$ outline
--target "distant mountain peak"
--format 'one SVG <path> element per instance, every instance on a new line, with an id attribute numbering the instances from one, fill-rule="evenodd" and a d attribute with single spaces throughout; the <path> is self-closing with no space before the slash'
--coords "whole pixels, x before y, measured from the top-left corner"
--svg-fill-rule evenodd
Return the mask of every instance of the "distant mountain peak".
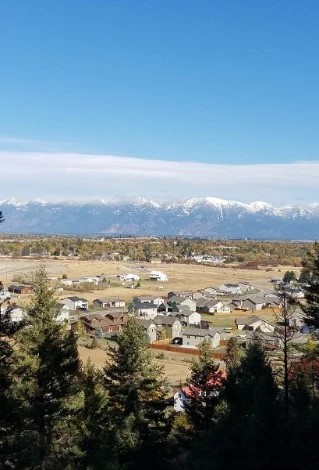
<path id="1" fill-rule="evenodd" d="M 123 201 L 112 199 L 100 199 L 95 201 L 77 202 L 47 202 L 42 200 L 30 201 L 19 201 L 15 199 L 0 200 L 0 209 L 7 220 L 1 227 L 2 232 L 90 234 L 108 234 L 175 236 L 223 237 L 230 238 L 306 239 L 317 239 L 319 235 L 319 204 L 287 206 L 276 208 L 264 201 L 255 201 L 248 204 L 236 201 L 229 201 L 214 197 L 197 197 L 176 201 L 158 202 L 144 198 L 139 198 Z"/>

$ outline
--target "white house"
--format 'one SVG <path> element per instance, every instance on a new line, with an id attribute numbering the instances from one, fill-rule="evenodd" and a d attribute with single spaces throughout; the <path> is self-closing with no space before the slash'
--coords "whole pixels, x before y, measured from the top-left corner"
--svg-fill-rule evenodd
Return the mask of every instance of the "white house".
<path id="1" fill-rule="evenodd" d="M 255 331 L 257 330 L 265 333 L 269 333 L 274 332 L 275 328 L 274 326 L 267 322 L 261 319 L 260 317 L 253 315 L 253 316 L 242 318 L 236 319 L 235 321 L 238 330 L 246 330 Z"/>
<path id="2" fill-rule="evenodd" d="M 58 303 L 58 313 L 56 317 L 56 320 L 58 323 L 69 322 L 70 318 L 70 308 L 66 305 L 62 303 Z"/>
<path id="3" fill-rule="evenodd" d="M 87 300 L 83 298 L 79 298 L 78 296 L 72 296 L 63 299 L 59 302 L 67 306 L 71 310 L 75 310 L 79 309 L 88 310 L 89 304 L 88 300 Z"/>
<path id="4" fill-rule="evenodd" d="M 160 271 L 153 271 L 149 274 L 149 278 L 153 280 L 156 280 L 161 282 L 168 281 L 168 278 L 166 274 Z"/>
<path id="5" fill-rule="evenodd" d="M 98 276 L 82 276 L 79 278 L 79 282 L 82 283 L 91 283 L 95 285 L 98 285 L 100 281 L 100 277 Z"/>
<path id="6" fill-rule="evenodd" d="M 60 283 L 61 283 L 66 286 L 72 286 L 74 281 L 71 279 L 60 279 Z"/>
<path id="7" fill-rule="evenodd" d="M 158 306 L 162 304 L 164 304 L 165 301 L 163 297 L 144 296 L 136 296 L 138 297 L 134 297 L 133 302 L 134 305 L 134 302 L 141 303 L 153 303 L 153 304 Z"/>
<path id="8" fill-rule="evenodd" d="M 130 281 L 139 281 L 141 277 L 136 274 L 130 273 L 123 273 L 119 275 L 118 276 L 120 280 L 125 282 Z"/>
<path id="9" fill-rule="evenodd" d="M 229 313 L 231 312 L 231 308 L 229 306 L 222 302 L 217 300 L 212 299 L 210 300 L 209 300 L 199 308 L 204 312 L 209 313 Z"/>

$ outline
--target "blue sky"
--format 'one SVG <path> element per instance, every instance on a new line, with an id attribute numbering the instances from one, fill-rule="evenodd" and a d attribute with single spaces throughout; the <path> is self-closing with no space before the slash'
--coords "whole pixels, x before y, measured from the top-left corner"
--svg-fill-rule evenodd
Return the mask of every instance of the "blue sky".
<path id="1" fill-rule="evenodd" d="M 319 2 L 310 0 L 224 1 L 204 0 L 31 0 L 1 0 L 0 5 L 1 26 L 0 31 L 1 69 L 0 80 L 0 148 L 3 161 L 13 155 L 21 161 L 29 161 L 27 152 L 38 152 L 37 165 L 44 167 L 63 153 L 73 169 L 86 153 L 89 164 L 97 154 L 107 163 L 109 156 L 127 157 L 142 159 L 146 168 L 150 161 L 181 162 L 180 171 L 187 167 L 182 162 L 196 162 L 209 165 L 214 174 L 215 165 L 231 165 L 234 174 L 240 166 L 253 165 L 258 174 L 266 163 L 271 174 L 281 164 L 283 179 L 289 165 L 299 162 L 309 162 L 310 174 L 318 176 L 319 148 L 319 65 L 318 61 L 319 37 Z M 250 179 L 252 189 L 237 187 L 237 194 L 227 186 L 227 178 L 216 188 L 213 180 L 201 190 L 199 185 L 181 185 L 176 195 L 182 197 L 208 195 L 242 200 L 265 199 L 280 203 L 289 202 L 292 197 L 297 201 L 311 202 L 319 200 L 317 186 L 296 185 L 297 172 L 289 190 L 274 197 L 269 181 L 257 186 Z M 55 197 L 49 185 L 23 184 L 13 190 L 10 179 L 0 191 L 0 197 Z M 150 185 L 143 195 L 143 185 L 139 181 L 139 189 L 127 179 L 121 188 L 122 172 L 111 175 L 119 181 L 118 192 L 153 197 L 173 196 L 171 185 L 161 179 L 162 192 Z M 98 197 L 117 196 L 116 188 L 108 191 L 107 185 L 70 194 L 65 188 L 67 180 L 62 177 L 54 182 L 62 197 Z M 298 193 L 293 195 L 294 184 Z"/>

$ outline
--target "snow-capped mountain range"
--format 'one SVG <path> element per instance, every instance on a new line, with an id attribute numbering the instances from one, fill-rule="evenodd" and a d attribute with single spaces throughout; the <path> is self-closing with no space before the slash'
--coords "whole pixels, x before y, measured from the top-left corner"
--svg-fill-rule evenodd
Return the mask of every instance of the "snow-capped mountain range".
<path id="1" fill-rule="evenodd" d="M 103 234 L 122 235 L 134 235 L 183 236 L 243 238 L 284 239 L 313 240 L 319 239 L 319 203 L 301 206 L 297 205 L 276 208 L 266 202 L 256 201 L 248 204 L 211 197 L 193 198 L 180 201 L 158 202 L 141 198 L 128 201 L 102 200 L 91 202 L 48 202 L 40 200 L 30 201 L 19 201 L 12 199 L 0 201 L 0 209 L 5 217 L 5 222 L 1 227 L 0 232 L 15 233 Z"/>

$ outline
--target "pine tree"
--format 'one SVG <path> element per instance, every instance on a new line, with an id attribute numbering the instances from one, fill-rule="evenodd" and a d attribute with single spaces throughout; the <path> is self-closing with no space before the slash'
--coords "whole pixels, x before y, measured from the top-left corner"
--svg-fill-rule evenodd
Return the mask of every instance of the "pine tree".
<path id="1" fill-rule="evenodd" d="M 118 338 L 118 347 L 111 348 L 109 361 L 104 369 L 105 379 L 105 386 L 108 396 L 110 411 L 110 423 L 113 445 L 116 450 L 120 467 L 125 466 L 138 468 L 142 461 L 152 457 L 152 468 L 155 464 L 157 455 L 160 463 L 159 453 L 168 430 L 165 415 L 166 402 L 165 395 L 167 390 L 162 368 L 153 363 L 148 347 L 148 338 L 143 328 L 134 317 L 130 317 L 123 332 Z"/>
<path id="2" fill-rule="evenodd" d="M 226 350 L 225 357 L 224 359 L 226 364 L 227 370 L 229 370 L 235 367 L 237 367 L 240 361 L 240 357 L 241 355 L 238 341 L 236 337 L 231 337 L 233 338 L 230 338 L 227 344 Z"/>
<path id="3" fill-rule="evenodd" d="M 13 340 L 10 336 L 14 329 L 7 311 L 1 314 L 0 331 L 0 468 L 12 468 L 15 464 L 15 426 L 17 418 L 19 415 L 18 404 L 14 399 L 14 357 Z"/>
<path id="4" fill-rule="evenodd" d="M 308 283 L 304 286 L 305 298 L 307 303 L 303 308 L 307 318 L 306 317 L 307 324 L 316 328 L 319 328 L 319 244 L 315 243 L 312 251 L 308 255 L 304 263 L 304 268 L 307 269 L 308 277 Z"/>
<path id="5" fill-rule="evenodd" d="M 202 470 L 212 467 L 216 470 L 222 470 L 229 468 L 239 470 L 246 469 L 253 470 L 267 468 L 272 464 L 271 454 L 273 442 L 272 433 L 275 427 L 277 390 L 273 378 L 271 369 L 263 351 L 257 342 L 248 346 L 246 356 L 241 359 L 237 367 L 230 368 L 220 396 L 221 402 L 218 406 L 216 420 L 212 426 L 189 446 L 190 450 L 186 460 L 185 469 Z"/>
<path id="6" fill-rule="evenodd" d="M 270 454 L 268 447 L 272 441 L 272 433 L 275 427 L 277 412 L 277 406 L 276 401 L 278 392 L 273 376 L 272 371 L 261 345 L 256 341 L 249 345 L 246 356 L 242 358 L 237 368 L 231 369 L 228 376 L 225 388 L 225 396 L 230 410 L 226 421 L 231 428 L 231 432 L 228 437 L 226 452 L 236 452 L 239 466 L 233 468 L 240 468 L 249 460 L 248 468 L 261 468 L 269 462 L 268 458 Z"/>
<path id="7" fill-rule="evenodd" d="M 106 393 L 103 384 L 103 373 L 95 368 L 90 360 L 82 370 L 81 387 L 84 397 L 84 402 L 79 417 L 82 426 L 80 447 L 83 454 L 81 461 L 81 467 L 85 469 L 93 468 L 96 469 L 101 468 L 106 468 L 106 460 L 111 463 L 112 457 L 111 447 L 107 446 L 108 412 L 108 402 Z"/>
<path id="8" fill-rule="evenodd" d="M 215 364 L 212 347 L 208 341 L 204 341 L 199 347 L 200 355 L 198 360 L 193 362 L 191 368 L 191 374 L 188 383 L 188 401 L 185 405 L 185 410 L 192 428 L 193 432 L 197 433 L 207 430 L 210 426 L 214 418 L 214 411 L 220 400 L 220 394 L 225 377 L 225 373 L 219 369 L 219 365 Z"/>
<path id="9" fill-rule="evenodd" d="M 46 271 L 42 267 L 35 275 L 33 284 L 34 288 L 34 294 L 27 313 L 27 327 L 22 329 L 17 335 L 17 367 L 16 374 L 19 379 L 17 383 L 17 397 L 20 401 L 24 416 L 24 423 L 20 437 L 21 448 L 20 457 L 20 464 L 34 468 L 48 469 L 56 467 L 61 468 L 71 468 L 78 457 L 78 450 L 76 444 L 76 436 L 75 418 L 78 406 L 76 399 L 80 400 L 78 394 L 78 382 L 80 367 L 75 336 L 70 332 L 65 331 L 65 326 L 57 321 L 58 311 L 53 291 L 48 288 Z"/>

